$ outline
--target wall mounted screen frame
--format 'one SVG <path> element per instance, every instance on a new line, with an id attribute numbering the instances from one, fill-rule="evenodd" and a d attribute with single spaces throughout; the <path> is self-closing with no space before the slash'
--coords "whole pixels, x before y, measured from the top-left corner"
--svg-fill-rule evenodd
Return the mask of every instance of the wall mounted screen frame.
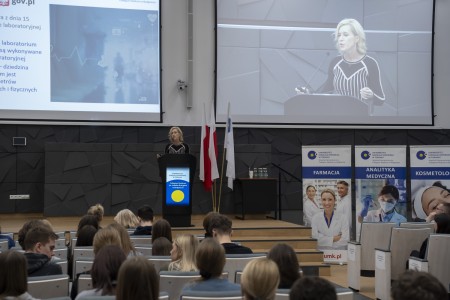
<path id="1" fill-rule="evenodd" d="M 403 126 L 434 126 L 433 111 L 433 60 L 434 0 L 407 1 L 403 0 L 329 0 L 319 1 L 297 0 L 276 1 L 262 0 L 250 1 L 228 0 L 216 0 L 216 120 L 224 123 L 227 117 L 227 107 L 230 102 L 234 124 L 273 124 Z M 333 81 L 337 79 L 338 62 L 342 52 L 334 38 L 337 25 L 340 21 L 349 18 L 355 19 L 362 25 L 366 38 L 367 49 L 366 56 L 371 58 L 370 63 L 360 59 L 362 67 L 367 73 L 376 74 L 378 70 L 381 93 L 372 88 L 372 94 L 380 94 L 370 100 L 345 95 L 337 91 Z M 350 77 L 355 73 L 342 72 Z M 332 88 L 325 84 L 331 80 Z"/>
<path id="2" fill-rule="evenodd" d="M 0 120 L 11 121 L 37 121 L 78 122 L 135 123 L 162 122 L 160 33 L 161 23 L 160 0 L 0 0 L 0 33 L 1 37 L 0 54 Z"/>

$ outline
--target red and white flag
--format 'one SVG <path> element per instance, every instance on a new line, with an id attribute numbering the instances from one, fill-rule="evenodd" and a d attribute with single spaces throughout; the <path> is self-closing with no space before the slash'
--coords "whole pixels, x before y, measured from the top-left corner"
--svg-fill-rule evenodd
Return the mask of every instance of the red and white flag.
<path id="1" fill-rule="evenodd" d="M 200 165 L 200 173 L 199 178 L 203 181 L 204 187 L 206 191 L 211 191 L 212 187 L 213 180 L 219 178 L 219 174 L 217 164 L 217 144 L 215 122 L 214 111 L 214 107 L 212 104 L 211 110 L 211 114 L 210 119 L 208 125 L 206 122 L 206 111 L 204 107 L 203 125 L 202 123 L 201 138 Z"/>

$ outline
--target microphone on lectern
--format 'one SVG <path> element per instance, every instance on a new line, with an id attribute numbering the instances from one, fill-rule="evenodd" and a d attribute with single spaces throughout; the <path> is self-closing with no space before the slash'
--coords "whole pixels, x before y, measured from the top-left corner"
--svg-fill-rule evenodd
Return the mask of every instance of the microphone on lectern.
<path id="1" fill-rule="evenodd" d="M 328 52 L 327 50 L 325 58 L 323 59 L 319 65 L 314 71 L 308 80 L 307 80 L 305 85 L 300 87 L 296 87 L 295 90 L 297 93 L 304 94 L 312 94 L 312 88 L 310 85 L 312 81 L 315 77 L 326 61 L 327 61 L 330 54 L 329 50 Z"/>

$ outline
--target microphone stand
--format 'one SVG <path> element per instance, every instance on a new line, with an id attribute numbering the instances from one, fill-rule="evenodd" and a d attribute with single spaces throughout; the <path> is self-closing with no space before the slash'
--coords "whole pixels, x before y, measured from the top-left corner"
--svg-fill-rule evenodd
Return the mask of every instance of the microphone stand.
<path id="1" fill-rule="evenodd" d="M 272 165 L 273 166 L 279 170 L 278 175 L 278 183 L 279 181 L 278 188 L 278 214 L 276 211 L 275 218 L 276 219 L 282 220 L 282 203 L 281 198 L 282 200 L 281 183 L 281 176 L 282 172 L 285 173 L 296 180 L 301 183 L 302 181 L 302 179 L 296 176 L 278 165 L 273 163 L 271 163 Z"/>

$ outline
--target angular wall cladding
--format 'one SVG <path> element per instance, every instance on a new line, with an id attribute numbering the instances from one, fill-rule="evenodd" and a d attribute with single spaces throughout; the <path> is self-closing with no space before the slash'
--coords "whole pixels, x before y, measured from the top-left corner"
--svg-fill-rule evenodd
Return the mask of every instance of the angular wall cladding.
<path id="1" fill-rule="evenodd" d="M 105 204 L 106 214 L 113 214 L 124 207 L 135 209 L 145 203 L 151 204 L 159 214 L 161 208 L 161 188 L 155 155 L 162 152 L 167 140 L 169 127 L 153 126 L 86 126 L 54 125 L 0 125 L 0 213 L 45 212 L 54 215 L 83 215 L 89 206 L 99 202 Z M 296 210 L 301 208 L 302 186 L 299 180 L 301 175 L 301 145 L 450 145 L 450 129 L 391 129 L 375 128 L 371 129 L 255 128 L 241 128 L 234 126 L 234 138 L 236 149 L 236 177 L 246 177 L 249 167 L 268 167 L 270 177 L 280 178 L 282 210 Z M 204 191 L 197 171 L 193 188 L 193 213 L 205 213 L 212 209 L 211 194 Z M 48 154 L 45 154 L 46 145 L 55 145 L 49 147 L 63 147 L 64 144 L 78 144 L 82 147 L 111 147 L 102 154 L 92 153 L 84 148 L 71 148 L 66 155 L 51 153 L 55 160 L 65 164 L 53 163 L 47 166 Z M 201 135 L 200 126 L 182 127 L 185 141 L 192 146 L 192 154 L 199 158 Z M 234 193 L 226 186 L 227 178 L 222 178 L 221 212 L 234 213 Z M 218 164 L 221 171 L 224 134 L 224 128 L 220 126 L 217 130 L 217 139 L 219 146 Z M 27 137 L 27 146 L 12 146 L 12 137 Z M 29 194 L 31 199 L 23 200 L 10 200 L 10 194 Z M 269 152 L 247 152 L 258 145 L 267 145 Z M 46 175 L 49 183 L 44 186 Z M 60 197 L 66 197 L 66 201 L 62 201 Z M 105 153 L 110 153 L 108 160 Z"/>

